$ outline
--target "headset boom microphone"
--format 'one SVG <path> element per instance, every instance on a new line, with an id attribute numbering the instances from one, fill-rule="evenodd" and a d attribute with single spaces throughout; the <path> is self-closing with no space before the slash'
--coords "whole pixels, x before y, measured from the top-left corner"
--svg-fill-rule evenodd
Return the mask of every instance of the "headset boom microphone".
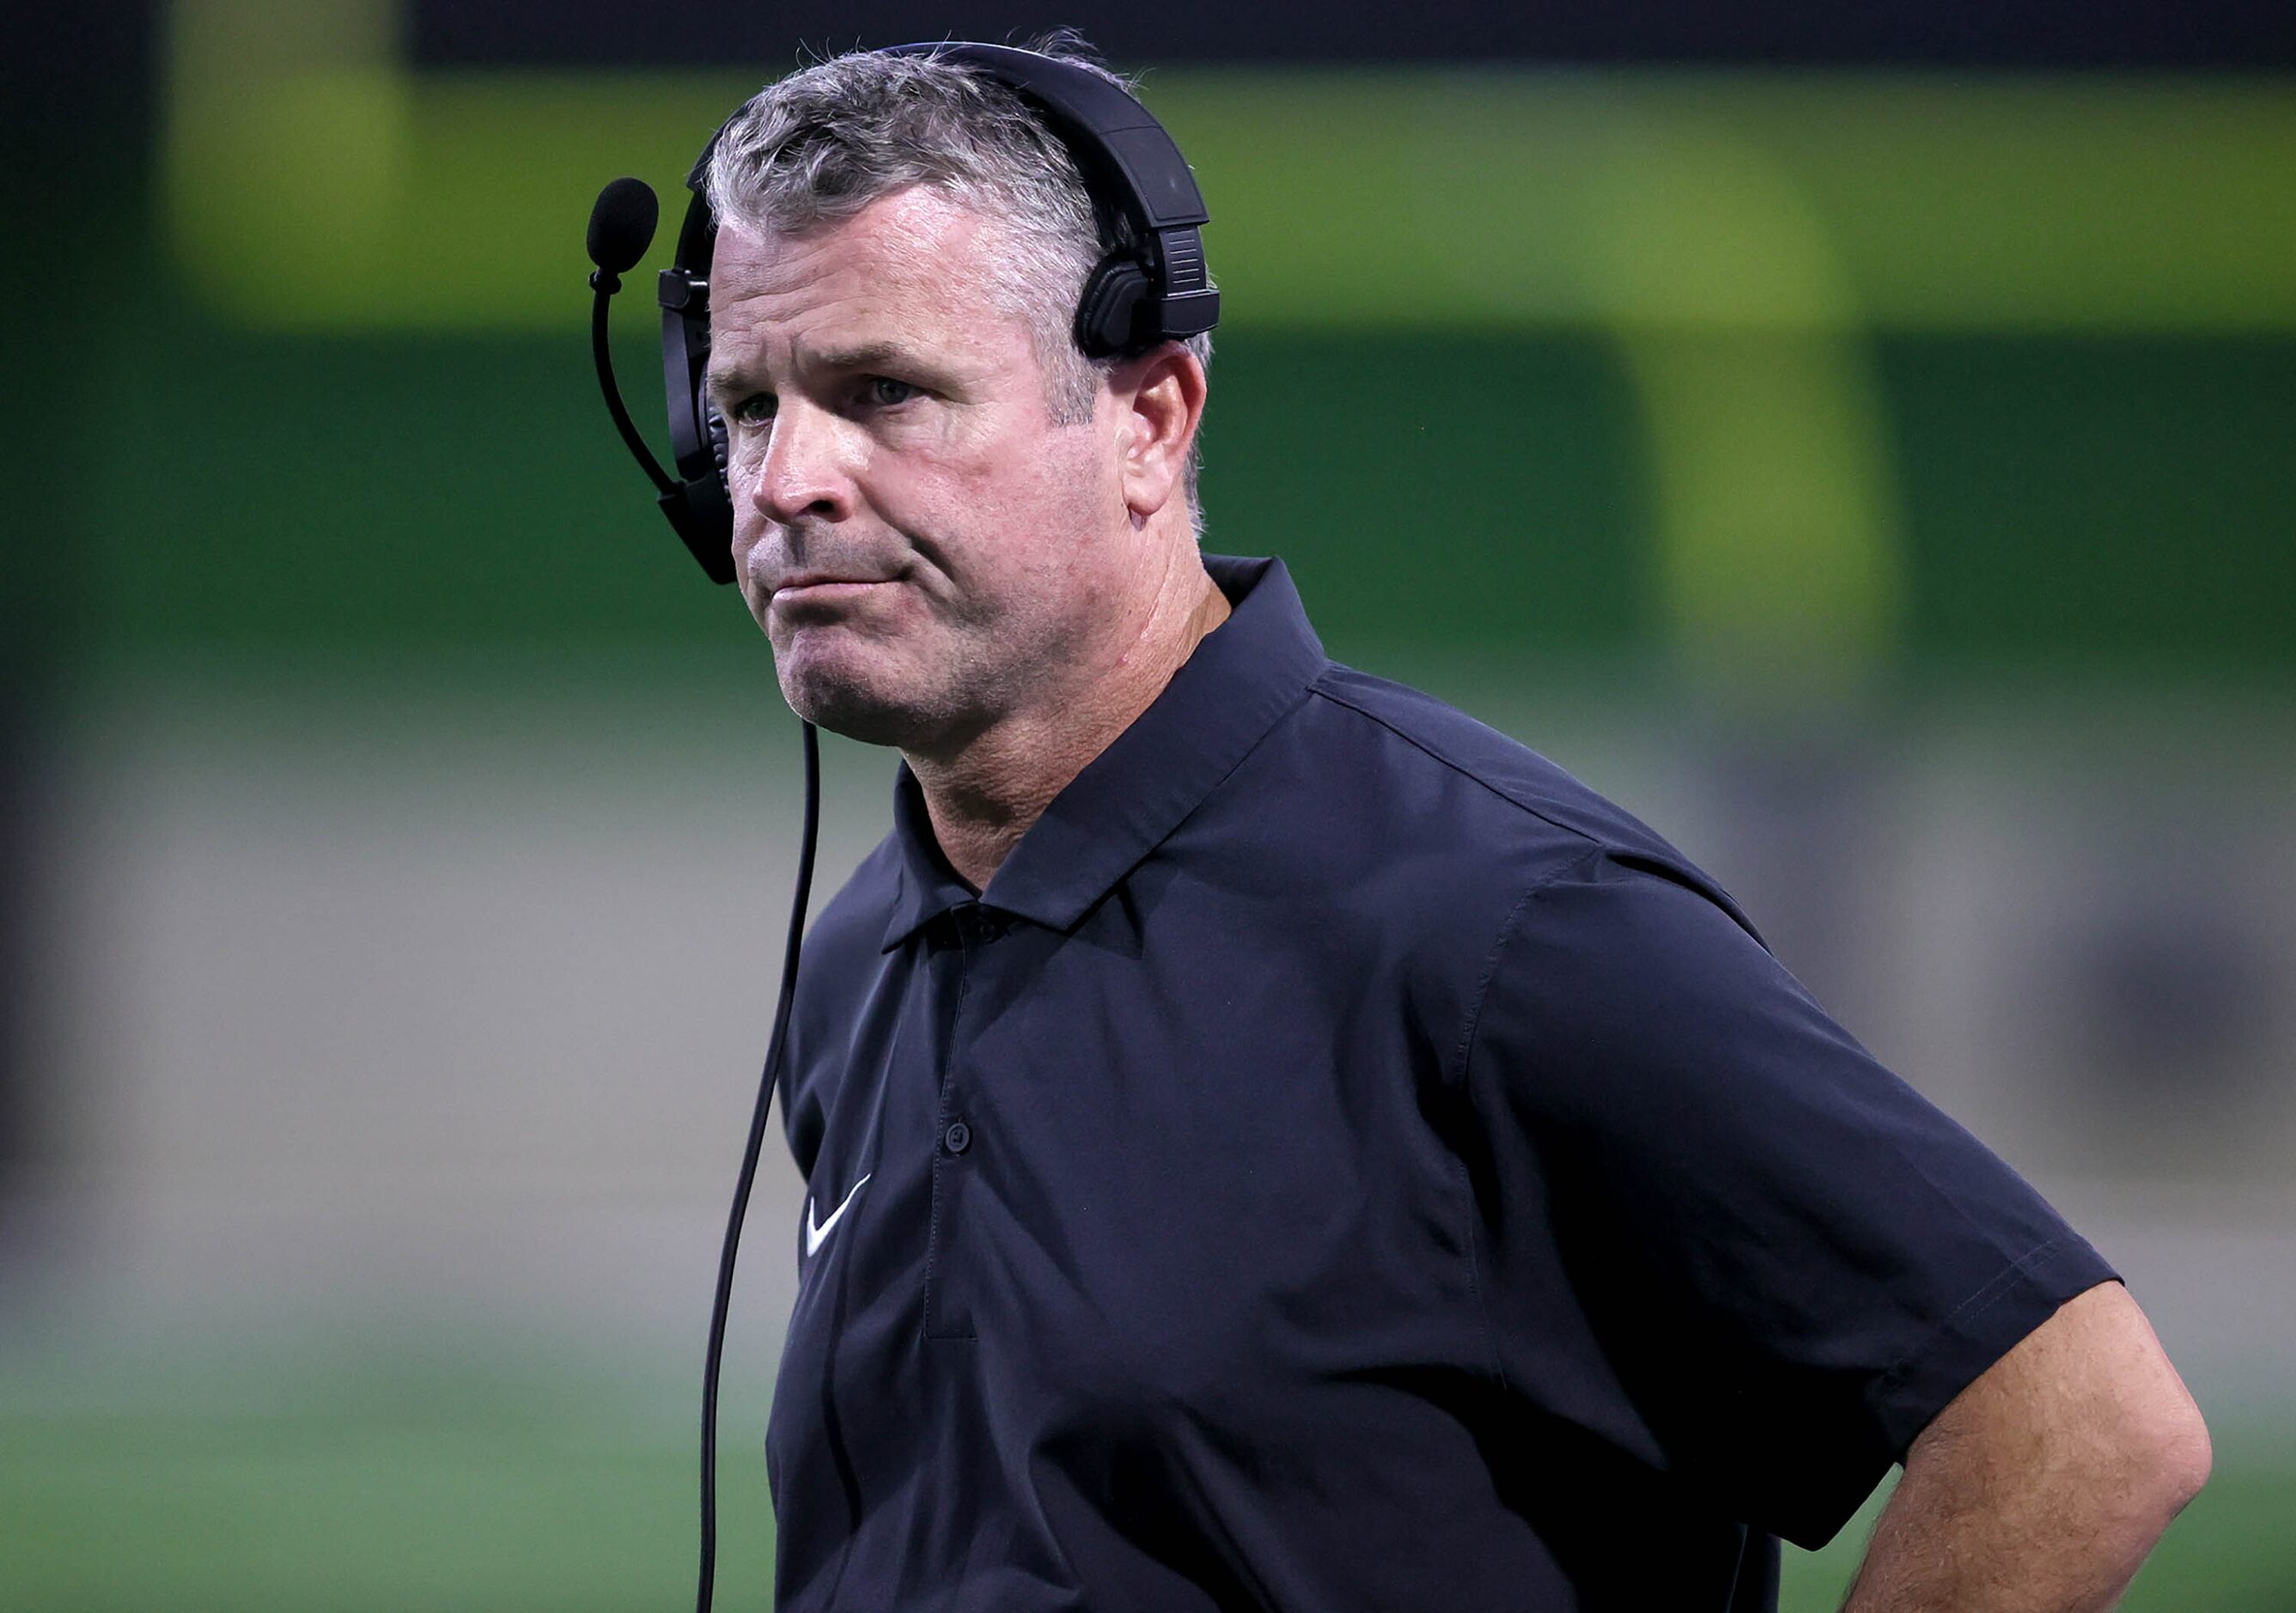
<path id="1" fill-rule="evenodd" d="M 641 260 L 655 233 L 660 208 L 653 190 L 641 180 L 625 176 L 605 185 L 594 207 L 586 238 L 587 252 L 603 276 L 617 277 Z"/>

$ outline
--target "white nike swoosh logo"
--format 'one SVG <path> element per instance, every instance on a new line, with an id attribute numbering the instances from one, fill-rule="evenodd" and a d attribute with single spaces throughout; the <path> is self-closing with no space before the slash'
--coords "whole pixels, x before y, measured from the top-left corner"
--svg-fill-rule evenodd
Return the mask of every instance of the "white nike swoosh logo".
<path id="1" fill-rule="evenodd" d="M 865 1175 L 860 1178 L 825 1222 L 815 1223 L 809 1196 L 808 1224 L 806 1231 L 806 1254 L 809 1257 L 816 1252 L 851 1205 L 855 1197 L 871 1177 Z"/>

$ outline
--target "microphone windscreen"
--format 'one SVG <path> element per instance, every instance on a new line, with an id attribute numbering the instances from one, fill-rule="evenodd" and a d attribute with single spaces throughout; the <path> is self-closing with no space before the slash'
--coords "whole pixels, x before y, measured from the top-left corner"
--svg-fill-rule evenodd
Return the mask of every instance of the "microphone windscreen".
<path id="1" fill-rule="evenodd" d="M 643 257 L 654 236 L 659 217 L 659 206 L 655 193 L 643 180 L 623 176 L 609 183 L 600 192 L 589 221 L 586 239 L 587 253 L 599 268 L 616 276 L 635 266 Z"/>

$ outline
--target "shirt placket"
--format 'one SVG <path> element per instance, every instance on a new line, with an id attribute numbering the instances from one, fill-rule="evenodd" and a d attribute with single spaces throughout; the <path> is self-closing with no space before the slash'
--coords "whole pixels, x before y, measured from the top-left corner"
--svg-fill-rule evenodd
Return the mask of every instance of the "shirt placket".
<path id="1" fill-rule="evenodd" d="M 970 1099 L 968 1002 L 991 929 L 978 904 L 965 904 L 952 909 L 948 918 L 955 938 L 941 958 L 947 994 L 946 1032 L 940 1039 L 936 1120 L 931 1141 L 931 1205 L 925 1283 L 925 1320 L 928 1338 L 966 1339 L 975 1336 L 966 1257 L 966 1200 L 977 1167 L 976 1138 L 967 1111 Z"/>

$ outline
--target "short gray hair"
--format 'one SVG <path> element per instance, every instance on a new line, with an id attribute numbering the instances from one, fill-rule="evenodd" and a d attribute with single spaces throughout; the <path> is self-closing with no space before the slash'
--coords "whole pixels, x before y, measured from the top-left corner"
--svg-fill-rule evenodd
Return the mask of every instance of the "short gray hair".
<path id="1" fill-rule="evenodd" d="M 1088 420 L 1110 359 L 1090 360 L 1075 345 L 1072 323 L 1086 277 L 1105 252 L 1126 242 L 1123 223 L 1096 209 L 1071 154 L 1018 94 L 981 72 L 939 56 L 857 52 L 819 61 L 767 86 L 735 114 L 718 136 L 705 179 L 706 197 L 716 217 L 759 233 L 799 235 L 849 219 L 879 199 L 914 184 L 931 185 L 1003 226 L 1006 244 L 996 292 L 1010 312 L 1026 321 L 1047 384 L 1046 405 L 1055 424 Z M 1086 53 L 1078 37 L 1065 32 L 1031 46 L 1130 88 Z M 1201 528 L 1196 495 L 1200 448 L 1192 443 L 1184 485 L 1192 519 Z M 1184 343 L 1207 367 L 1212 353 L 1207 332 Z"/>

